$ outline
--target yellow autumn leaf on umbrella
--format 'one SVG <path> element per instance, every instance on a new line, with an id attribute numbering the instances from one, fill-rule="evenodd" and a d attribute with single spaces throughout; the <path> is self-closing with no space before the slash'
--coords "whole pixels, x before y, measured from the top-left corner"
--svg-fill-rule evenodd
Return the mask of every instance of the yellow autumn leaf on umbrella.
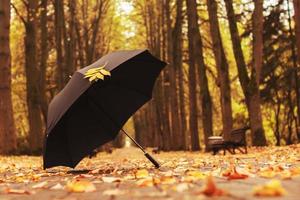
<path id="1" fill-rule="evenodd" d="M 111 73 L 105 69 L 105 67 L 107 64 L 106 62 L 104 65 L 97 68 L 93 68 L 88 70 L 85 74 L 84 78 L 88 78 L 90 82 L 101 80 L 104 80 L 105 76 L 111 76 Z"/>
<path id="2" fill-rule="evenodd" d="M 280 181 L 278 180 L 271 180 L 271 181 L 267 183 L 264 185 L 262 185 L 254 187 L 253 192 L 255 196 L 282 196 L 286 194 L 287 193 L 285 189 L 282 186 Z"/>

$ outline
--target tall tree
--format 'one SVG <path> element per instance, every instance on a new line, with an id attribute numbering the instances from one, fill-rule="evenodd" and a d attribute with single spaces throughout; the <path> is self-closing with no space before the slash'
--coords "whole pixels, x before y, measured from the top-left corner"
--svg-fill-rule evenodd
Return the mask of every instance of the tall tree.
<path id="1" fill-rule="evenodd" d="M 199 73 L 200 83 L 200 92 L 202 107 L 202 119 L 204 136 L 205 140 L 205 144 L 207 144 L 208 137 L 212 135 L 212 103 L 208 87 L 208 82 L 206 74 L 206 66 L 204 62 L 203 53 L 203 47 L 201 35 L 199 30 L 197 9 L 197 5 L 196 0 L 187 0 L 188 29 L 189 47 L 189 62 L 190 68 L 189 72 L 190 84 L 190 120 L 191 138 L 192 150 L 200 150 L 198 128 L 196 106 L 197 108 L 196 91 L 196 68 Z"/>
<path id="2" fill-rule="evenodd" d="M 228 139 L 233 125 L 232 111 L 231 100 L 231 94 L 229 74 L 229 68 L 224 49 L 220 32 L 218 17 L 218 8 L 217 4 L 215 0 L 207 0 L 207 6 L 209 15 L 210 31 L 211 36 L 213 45 L 213 50 L 218 73 L 218 77 L 220 85 L 220 93 L 221 93 L 220 97 L 221 105 L 222 118 L 223 128 L 223 134 L 225 139 Z"/>
<path id="3" fill-rule="evenodd" d="M 46 84 L 45 79 L 45 63 L 39 64 L 38 43 L 38 22 L 39 0 L 28 0 L 26 1 L 22 1 L 24 6 L 26 10 L 26 18 L 18 11 L 17 7 L 13 3 L 12 5 L 16 13 L 24 24 L 25 30 L 24 40 L 25 48 L 25 65 L 26 83 L 28 115 L 29 125 L 29 131 L 28 140 L 31 153 L 40 153 L 43 145 L 43 139 L 44 135 L 43 132 L 44 126 L 42 118 L 43 111 L 45 117 L 45 104 L 43 108 L 43 105 L 45 96 L 41 94 L 42 90 L 44 91 L 45 86 L 41 86 L 41 84 Z M 44 51 L 46 47 L 41 53 L 44 59 L 48 58 Z M 44 9 L 47 5 L 42 1 L 42 6 Z M 41 41 L 41 48 L 46 46 Z M 42 16 L 46 15 L 44 10 Z M 41 30 L 41 32 L 45 33 L 45 30 Z M 45 19 L 41 19 L 42 22 Z"/>
<path id="4" fill-rule="evenodd" d="M 64 71 L 64 62 L 63 41 L 63 33 L 65 32 L 65 28 L 64 23 L 65 25 L 64 6 L 63 1 L 59 0 L 55 0 L 54 2 L 54 6 L 55 22 L 54 21 L 55 29 L 55 34 L 56 54 L 56 75 L 57 89 L 58 91 L 62 89 L 64 85 L 65 76 Z"/>
<path id="5" fill-rule="evenodd" d="M 261 71 L 263 63 L 263 24 L 264 20 L 263 13 L 263 0 L 255 0 L 254 3 L 255 6 L 254 11 L 252 18 L 253 34 L 253 57 L 252 55 L 253 61 L 253 70 L 251 71 L 255 73 L 251 74 L 256 77 L 256 83 L 259 87 L 261 76 Z"/>
<path id="6" fill-rule="evenodd" d="M 178 115 L 179 119 L 179 125 L 178 129 L 179 135 L 177 135 L 179 141 L 181 142 L 177 142 L 179 145 L 179 149 L 181 150 L 185 149 L 187 150 L 188 149 L 188 145 L 186 128 L 187 127 L 186 122 L 185 102 L 184 95 L 184 88 L 183 90 L 184 82 L 183 66 L 182 64 L 183 60 L 182 57 L 183 39 L 182 35 L 183 23 L 183 0 L 177 0 L 176 3 L 176 15 L 175 24 L 172 32 L 173 46 L 173 63 L 175 70 L 175 74 L 176 86 L 174 89 L 177 91 L 175 92 L 177 103 L 177 108 L 178 112 L 176 114 Z"/>
<path id="7" fill-rule="evenodd" d="M 28 0 L 28 3 L 26 4 L 27 10 L 27 19 L 25 22 L 25 32 L 26 32 L 24 40 L 25 42 L 25 62 L 26 76 L 27 96 L 27 100 L 29 119 L 29 128 L 30 126 L 29 135 L 29 141 L 30 147 L 32 152 L 38 152 L 42 149 L 43 131 L 43 125 L 41 112 L 40 101 L 40 91 L 38 83 L 39 81 L 40 71 L 38 67 L 37 52 L 37 26 L 38 20 L 37 16 L 38 8 L 38 0 Z"/>
<path id="8" fill-rule="evenodd" d="M 40 102 L 41 107 L 42 115 L 43 113 L 44 120 L 46 123 L 48 105 L 47 101 L 46 90 L 46 71 L 47 67 L 48 51 L 48 30 L 47 26 L 48 22 L 47 18 L 48 6 L 48 0 L 42 0 L 41 3 L 40 25 L 40 76 L 40 85 L 39 83 L 40 89 L 40 98 L 41 104 Z"/>
<path id="9" fill-rule="evenodd" d="M 260 94 L 256 76 L 257 75 L 256 71 L 256 67 L 252 66 L 251 71 L 251 75 L 249 77 L 241 45 L 241 41 L 234 12 L 232 0 L 225 0 L 225 2 L 229 24 L 230 33 L 232 42 L 234 55 L 238 70 L 238 74 L 239 78 L 246 101 L 250 122 L 251 131 L 252 135 L 252 143 L 257 146 L 266 145 L 266 140 L 263 126 L 262 121 L 262 117 L 260 101 Z M 257 5 L 255 7 L 255 15 L 253 16 L 253 20 L 260 20 L 262 15 L 260 14 L 262 11 L 260 7 Z M 257 34 L 261 31 L 254 31 L 254 34 Z M 262 27 L 257 27 L 254 29 L 259 29 Z M 261 36 L 253 36 L 256 38 Z M 260 17 L 259 19 L 256 19 L 256 17 Z M 257 38 L 255 42 L 257 44 Z M 256 4 L 259 4 L 258 1 Z M 258 63 L 258 61 L 254 61 Z"/>
<path id="10" fill-rule="evenodd" d="M 6 153 L 10 153 L 16 149 L 16 136 L 13 115 L 12 101 L 11 90 L 11 61 L 9 41 L 10 25 L 10 0 L 2 0 L 0 6 L 0 72 L 1 70 L 0 77 L 0 145 L 0 154 Z"/>
<path id="11" fill-rule="evenodd" d="M 295 29 L 296 35 L 296 39 L 297 51 L 298 65 L 300 65 L 300 1 L 298 0 L 293 0 L 294 10 Z"/>
<path id="12" fill-rule="evenodd" d="M 294 75 L 295 73 L 295 83 L 296 95 L 297 101 L 296 99 L 297 105 L 298 124 L 297 130 L 299 141 L 300 139 L 300 85 L 299 81 L 300 63 L 300 1 L 298 0 L 293 0 L 294 9 L 295 31 L 296 38 L 297 56 L 294 57 L 297 57 L 298 65 L 299 66 L 295 65 L 295 70 Z M 289 19 L 289 23 L 291 27 L 291 23 Z M 292 47 L 293 49 L 295 48 L 293 47 Z M 290 11 L 289 14 L 290 16 Z M 294 45 L 293 43 L 292 46 Z M 288 2 L 289 4 L 289 1 Z M 290 20 L 290 17 L 289 18 Z"/>
<path id="13" fill-rule="evenodd" d="M 170 99 L 170 108 L 172 109 L 171 116 L 171 129 L 173 137 L 173 150 L 181 150 L 185 148 L 184 132 L 181 128 L 180 117 L 180 111 L 177 84 L 178 86 L 178 81 L 177 77 L 179 67 L 182 67 L 181 49 L 182 43 L 181 39 L 182 23 L 182 12 L 183 0 L 176 0 L 176 18 L 175 25 L 176 26 L 172 27 L 171 16 L 170 4 L 170 0 L 167 0 L 165 5 L 166 27 L 167 49 L 168 60 L 170 64 L 168 69 L 169 71 L 169 79 L 170 85 L 169 89 Z"/>

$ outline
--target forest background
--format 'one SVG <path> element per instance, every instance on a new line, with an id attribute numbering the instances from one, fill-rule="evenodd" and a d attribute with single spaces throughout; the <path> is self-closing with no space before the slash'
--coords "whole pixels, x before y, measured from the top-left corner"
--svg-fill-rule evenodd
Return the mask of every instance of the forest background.
<path id="1" fill-rule="evenodd" d="M 209 136 L 223 134 L 226 139 L 232 129 L 247 126 L 251 127 L 248 137 L 248 144 L 257 146 L 272 145 L 287 145 L 300 142 L 300 0 L 129 0 L 1 0 L 0 7 L 0 152 L 5 154 L 10 153 L 21 153 L 40 154 L 42 149 L 48 105 L 51 100 L 66 84 L 74 71 L 92 63 L 104 55 L 115 50 L 147 48 L 156 56 L 169 63 L 157 81 L 153 96 L 153 100 L 136 113 L 128 122 L 125 127 L 144 147 L 156 147 L 164 151 L 176 150 L 205 150 Z M 110 145 L 118 147 L 130 144 L 122 135 Z"/>

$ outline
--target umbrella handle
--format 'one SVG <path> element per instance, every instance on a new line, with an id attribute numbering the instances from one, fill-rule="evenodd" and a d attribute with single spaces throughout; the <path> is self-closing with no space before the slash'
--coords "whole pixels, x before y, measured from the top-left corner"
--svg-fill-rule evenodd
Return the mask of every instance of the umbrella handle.
<path id="1" fill-rule="evenodd" d="M 149 154 L 147 153 L 148 152 L 144 153 L 145 157 L 150 161 L 151 161 L 156 168 L 159 168 L 160 166 L 158 162 Z"/>
<path id="2" fill-rule="evenodd" d="M 159 163 L 149 154 L 146 151 L 140 144 L 136 141 L 123 129 L 120 130 L 134 143 L 134 144 L 143 151 L 145 156 L 148 160 L 152 162 L 155 167 L 158 168 L 160 167 Z"/>

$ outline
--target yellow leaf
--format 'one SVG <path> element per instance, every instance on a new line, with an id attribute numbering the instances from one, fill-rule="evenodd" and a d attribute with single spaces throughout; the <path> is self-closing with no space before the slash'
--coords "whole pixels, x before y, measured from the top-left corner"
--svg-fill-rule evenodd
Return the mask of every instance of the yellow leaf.
<path id="1" fill-rule="evenodd" d="M 89 78 L 89 80 L 90 82 L 94 81 L 97 77 L 95 76 L 93 76 Z"/>
<path id="2" fill-rule="evenodd" d="M 144 178 L 137 181 L 136 184 L 140 187 L 151 187 L 160 183 L 160 180 L 156 178 L 150 177 L 146 177 L 148 178 Z"/>
<path id="3" fill-rule="evenodd" d="M 188 171 L 187 174 L 188 175 L 184 177 L 184 181 L 187 182 L 192 182 L 202 180 L 206 178 L 207 176 L 207 175 L 199 171 Z"/>
<path id="4" fill-rule="evenodd" d="M 175 184 L 177 182 L 175 178 L 171 176 L 164 176 L 160 178 L 161 185 L 162 184 Z"/>
<path id="5" fill-rule="evenodd" d="M 145 169 L 141 169 L 143 170 L 138 170 L 135 175 L 137 176 L 135 177 L 139 179 L 142 178 L 147 178 L 149 176 L 149 172 Z"/>
<path id="6" fill-rule="evenodd" d="M 287 193 L 286 191 L 282 186 L 280 181 L 278 180 L 271 180 L 271 181 L 267 183 L 264 185 L 254 187 L 253 192 L 255 196 L 282 196 L 286 194 Z"/>
<path id="7" fill-rule="evenodd" d="M 88 78 L 94 76 L 94 74 L 88 74 L 90 75 L 85 75 L 84 78 Z"/>
<path id="8" fill-rule="evenodd" d="M 88 78 L 90 82 L 94 81 L 98 81 L 100 78 L 100 80 L 104 80 L 104 76 L 111 76 L 111 73 L 108 71 L 104 69 L 107 64 L 106 62 L 103 66 L 96 68 L 89 69 L 84 75 L 84 78 Z"/>
<path id="9" fill-rule="evenodd" d="M 275 172 L 271 170 L 264 170 L 266 171 L 261 171 L 259 174 L 260 177 L 267 178 L 274 178 L 276 176 L 276 172 Z"/>
<path id="10" fill-rule="evenodd" d="M 146 179 L 141 179 L 136 182 L 136 184 L 140 187 L 149 187 L 154 186 L 153 179 L 152 178 L 148 178 Z"/>
<path id="11" fill-rule="evenodd" d="M 88 181 L 82 180 L 75 180 L 73 181 L 68 183 L 66 187 L 68 191 L 73 192 L 92 192 L 96 191 L 96 188 L 94 184 Z"/>
<path id="12" fill-rule="evenodd" d="M 100 73 L 97 73 L 96 75 L 97 79 L 99 79 L 104 80 L 104 76 Z"/>
<path id="13" fill-rule="evenodd" d="M 111 76 L 111 73 L 108 71 L 104 69 L 101 69 L 100 72 L 104 75 Z"/>
<path id="14" fill-rule="evenodd" d="M 290 179 L 292 179 L 292 173 L 290 171 L 286 170 L 282 171 L 280 174 L 280 178 L 285 180 Z"/>

